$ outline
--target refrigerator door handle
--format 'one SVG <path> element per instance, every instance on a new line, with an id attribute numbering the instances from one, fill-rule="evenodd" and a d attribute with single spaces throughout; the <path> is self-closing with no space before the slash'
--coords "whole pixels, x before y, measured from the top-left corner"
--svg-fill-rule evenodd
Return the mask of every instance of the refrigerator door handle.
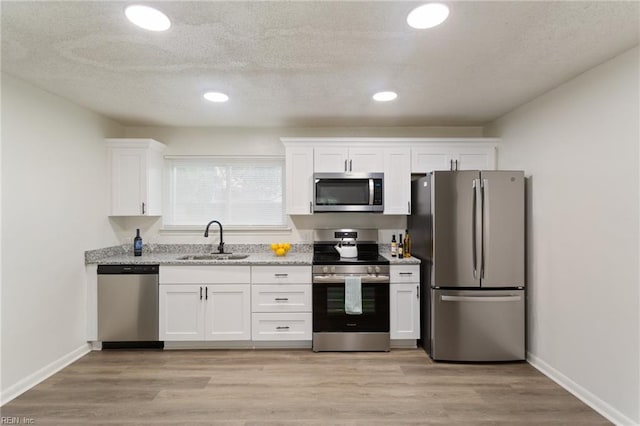
<path id="1" fill-rule="evenodd" d="M 440 297 L 442 301 L 453 302 L 509 302 L 520 301 L 522 296 L 448 296 L 444 295 Z"/>
<path id="2" fill-rule="evenodd" d="M 490 193 L 489 192 L 489 188 L 488 179 L 482 179 L 481 191 L 482 197 L 482 212 L 481 216 L 482 230 L 481 242 L 482 248 L 481 247 L 480 266 L 480 272 L 481 279 L 485 279 L 485 266 L 487 253 L 486 246 L 486 240 L 489 234 L 489 230 L 487 229 L 489 222 L 489 216 L 488 201 Z"/>
<path id="3" fill-rule="evenodd" d="M 477 279 L 477 235 L 476 237 L 477 229 L 477 191 L 478 193 L 477 182 L 478 180 L 474 179 L 472 183 L 473 192 L 472 213 L 472 251 L 473 273 L 474 279 Z"/>

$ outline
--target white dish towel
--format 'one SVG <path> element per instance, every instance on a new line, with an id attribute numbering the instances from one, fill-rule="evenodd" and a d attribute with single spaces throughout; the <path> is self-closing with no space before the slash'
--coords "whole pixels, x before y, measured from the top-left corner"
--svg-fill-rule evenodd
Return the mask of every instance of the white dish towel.
<path id="1" fill-rule="evenodd" d="M 349 315 L 358 315 L 362 314 L 362 300 L 361 281 L 361 277 L 357 276 L 346 276 L 345 279 L 345 313 Z"/>

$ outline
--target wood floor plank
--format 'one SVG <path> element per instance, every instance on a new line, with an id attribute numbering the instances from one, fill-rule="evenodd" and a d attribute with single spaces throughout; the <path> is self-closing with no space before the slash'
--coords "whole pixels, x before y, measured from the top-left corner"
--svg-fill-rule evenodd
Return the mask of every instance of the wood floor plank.
<path id="1" fill-rule="evenodd" d="M 101 351 L 92 352 L 3 407 L 2 415 L 32 418 L 38 425 L 139 425 L 188 424 L 245 426 L 336 425 L 552 425 L 607 425 L 608 421 L 526 363 L 466 364 L 433 362 L 420 348 L 379 353 L 314 353 L 308 350 Z"/>

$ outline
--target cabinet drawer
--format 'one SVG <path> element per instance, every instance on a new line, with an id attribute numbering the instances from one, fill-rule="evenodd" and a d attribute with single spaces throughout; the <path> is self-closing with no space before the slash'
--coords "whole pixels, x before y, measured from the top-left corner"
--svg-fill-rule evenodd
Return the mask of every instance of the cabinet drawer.
<path id="1" fill-rule="evenodd" d="M 420 265 L 391 265 L 390 270 L 390 283 L 416 283 L 420 282 Z"/>
<path id="2" fill-rule="evenodd" d="M 312 336 L 312 313 L 254 313 L 252 316 L 252 340 L 257 341 L 261 341 L 270 340 L 274 341 L 291 340 L 311 340 Z"/>
<path id="3" fill-rule="evenodd" d="M 252 284 L 310 284 L 312 275 L 311 266 L 296 266 L 285 265 L 281 266 L 252 266 Z"/>
<path id="4" fill-rule="evenodd" d="M 252 312 L 311 312 L 312 308 L 311 284 L 292 284 L 290 285 L 252 285 Z"/>
<path id="5" fill-rule="evenodd" d="M 160 284 L 229 284 L 242 283 L 249 284 L 251 281 L 251 273 L 250 266 L 207 265 L 195 265 L 191 266 L 160 266 L 159 271 L 159 280 Z"/>

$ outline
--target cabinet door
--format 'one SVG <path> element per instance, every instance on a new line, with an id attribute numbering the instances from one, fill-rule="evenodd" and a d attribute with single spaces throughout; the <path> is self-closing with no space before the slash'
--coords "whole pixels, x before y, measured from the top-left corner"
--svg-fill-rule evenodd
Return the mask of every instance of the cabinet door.
<path id="1" fill-rule="evenodd" d="M 378 173 L 384 170 L 384 161 L 382 153 L 380 149 L 364 148 L 349 148 L 349 152 L 347 168 L 347 172 L 365 172 L 372 173 L 370 172 Z"/>
<path id="2" fill-rule="evenodd" d="M 133 149 L 123 148 L 123 149 L 110 149 L 111 197 L 111 215 L 116 216 L 131 216 L 143 214 L 143 203 L 146 199 L 147 180 L 146 171 L 146 151 L 142 149 Z"/>
<path id="3" fill-rule="evenodd" d="M 450 170 L 453 168 L 454 154 L 451 147 L 441 146 L 431 146 L 429 147 L 415 147 L 411 149 L 411 173 L 427 173 L 436 170 Z"/>
<path id="4" fill-rule="evenodd" d="M 460 148 L 456 150 L 456 162 L 457 170 L 495 170 L 495 149 L 491 147 L 481 147 L 473 148 L 475 147 L 468 148 Z"/>
<path id="5" fill-rule="evenodd" d="M 106 139 L 108 148 L 109 174 L 111 204 L 110 215 L 115 216 L 161 216 L 162 179 L 163 161 L 162 152 L 166 146 L 152 139 L 115 139 Z"/>
<path id="6" fill-rule="evenodd" d="M 204 340 L 204 304 L 202 299 L 204 290 L 204 286 L 198 285 L 159 285 L 159 340 L 168 341 Z"/>
<path id="7" fill-rule="evenodd" d="M 331 172 L 348 172 L 348 152 L 347 148 L 337 147 L 316 147 L 314 150 L 314 155 L 313 170 L 316 173 Z"/>
<path id="8" fill-rule="evenodd" d="M 290 215 L 308 215 L 313 213 L 312 207 L 313 187 L 314 157 L 314 148 L 287 148 L 286 153 L 286 212 Z"/>
<path id="9" fill-rule="evenodd" d="M 205 302 L 206 306 L 205 315 L 205 340 L 225 341 L 242 340 L 251 340 L 251 323 L 250 284 L 226 284 L 224 285 L 210 285 L 206 287 L 205 296 Z"/>
<path id="10" fill-rule="evenodd" d="M 391 339 L 418 339 L 420 336 L 420 316 L 419 283 L 413 283 L 409 284 L 390 284 L 390 335 Z"/>
<path id="11" fill-rule="evenodd" d="M 411 198 L 411 175 L 410 152 L 410 148 L 388 148 L 384 150 L 384 214 L 396 214 L 407 215 L 411 213 L 411 208 L 410 204 Z"/>

